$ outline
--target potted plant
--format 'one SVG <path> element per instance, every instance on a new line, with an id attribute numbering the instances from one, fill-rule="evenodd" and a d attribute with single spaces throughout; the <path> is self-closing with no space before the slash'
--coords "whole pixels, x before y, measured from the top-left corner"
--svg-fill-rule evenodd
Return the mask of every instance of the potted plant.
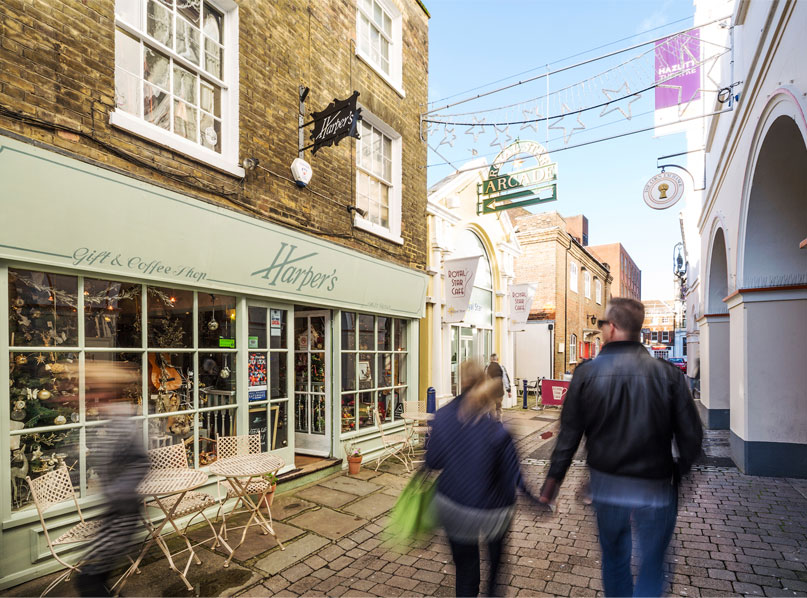
<path id="1" fill-rule="evenodd" d="M 269 489 L 263 498 L 263 502 L 262 506 L 266 508 L 267 510 L 271 507 L 278 480 L 277 476 L 273 473 L 270 473 L 263 476 L 265 480 L 269 483 Z"/>
<path id="2" fill-rule="evenodd" d="M 358 448 L 351 444 L 346 449 L 349 473 L 351 475 L 357 475 L 359 471 L 362 458 L 361 449 Z"/>

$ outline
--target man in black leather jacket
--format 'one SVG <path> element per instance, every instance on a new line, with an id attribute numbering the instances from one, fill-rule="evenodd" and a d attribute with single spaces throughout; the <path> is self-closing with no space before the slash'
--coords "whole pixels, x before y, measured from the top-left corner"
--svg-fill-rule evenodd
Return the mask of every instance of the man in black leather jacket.
<path id="1" fill-rule="evenodd" d="M 585 433 L 591 480 L 591 492 L 597 517 L 602 555 L 603 586 L 606 596 L 660 596 L 663 588 L 663 559 L 675 526 L 677 511 L 677 487 L 680 476 L 687 472 L 701 451 L 702 426 L 683 373 L 670 363 L 652 357 L 639 341 L 645 306 L 633 299 L 613 298 L 606 311 L 606 319 L 599 322 L 605 344 L 596 358 L 578 366 L 567 393 L 561 417 L 561 427 L 541 498 L 542 503 L 553 501 L 582 437 Z M 640 546 L 640 569 L 635 589 L 630 567 L 631 551 L 631 519 L 635 526 Z"/>

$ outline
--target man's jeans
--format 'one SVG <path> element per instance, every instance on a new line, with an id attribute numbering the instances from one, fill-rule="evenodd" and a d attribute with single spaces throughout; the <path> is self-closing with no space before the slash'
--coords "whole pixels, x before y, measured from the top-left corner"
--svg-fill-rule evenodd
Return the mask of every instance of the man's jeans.
<path id="1" fill-rule="evenodd" d="M 674 498 L 669 506 L 657 507 L 634 507 L 613 505 L 594 501 L 599 531 L 599 540 L 602 552 L 602 578 L 605 596 L 662 596 L 664 578 L 663 565 L 665 552 L 674 531 L 677 513 L 677 502 Z M 635 527 L 639 544 L 639 573 L 635 588 L 630 566 L 632 549 L 631 518 Z"/>

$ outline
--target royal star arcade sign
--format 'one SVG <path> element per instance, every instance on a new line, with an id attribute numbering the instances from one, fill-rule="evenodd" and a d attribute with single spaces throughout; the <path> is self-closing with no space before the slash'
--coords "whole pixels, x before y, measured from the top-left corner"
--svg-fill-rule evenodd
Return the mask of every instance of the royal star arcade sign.
<path id="1" fill-rule="evenodd" d="M 494 161 L 489 171 L 488 178 L 477 184 L 478 203 L 477 214 L 493 213 L 498 211 L 557 200 L 557 163 L 551 162 L 545 149 L 541 144 L 531 141 L 517 141 L 501 151 Z M 538 165 L 528 168 L 520 168 L 522 164 L 533 158 Z M 515 169 L 507 173 L 502 173 L 501 168 L 506 165 L 511 166 Z M 526 154 L 530 158 L 517 158 Z"/>

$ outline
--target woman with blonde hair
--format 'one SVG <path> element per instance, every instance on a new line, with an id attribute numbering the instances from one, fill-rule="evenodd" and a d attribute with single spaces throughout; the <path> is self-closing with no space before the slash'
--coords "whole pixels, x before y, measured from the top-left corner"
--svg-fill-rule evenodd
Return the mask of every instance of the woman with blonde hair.
<path id="1" fill-rule="evenodd" d="M 456 596 L 478 596 L 480 583 L 479 542 L 487 543 L 490 563 L 490 575 L 486 596 L 496 596 L 496 583 L 505 535 L 513 518 L 515 506 L 515 491 L 517 486 L 532 498 L 524 483 L 512 438 L 496 418 L 496 403 L 502 388 L 500 380 L 486 379 L 480 365 L 474 362 L 464 362 L 461 367 L 462 393 L 438 411 L 432 425 L 426 457 L 426 467 L 440 471 L 434 501 L 440 523 L 446 530 L 456 568 Z"/>

